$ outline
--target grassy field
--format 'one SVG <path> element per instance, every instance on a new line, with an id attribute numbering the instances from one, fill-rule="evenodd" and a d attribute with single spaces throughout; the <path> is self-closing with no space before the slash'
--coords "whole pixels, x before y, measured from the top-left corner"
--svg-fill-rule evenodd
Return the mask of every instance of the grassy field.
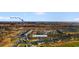
<path id="1" fill-rule="evenodd" d="M 66 42 L 61 45 L 57 46 L 60 47 L 79 47 L 79 41 L 69 41 L 71 42 Z"/>

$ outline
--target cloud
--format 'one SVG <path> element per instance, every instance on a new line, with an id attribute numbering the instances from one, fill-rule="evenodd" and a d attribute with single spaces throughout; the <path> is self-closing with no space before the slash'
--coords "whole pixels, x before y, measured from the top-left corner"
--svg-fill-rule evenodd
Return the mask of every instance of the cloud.
<path id="1" fill-rule="evenodd" d="M 79 18 L 75 18 L 71 21 L 75 21 L 79 22 Z"/>
<path id="2" fill-rule="evenodd" d="M 60 21 L 64 22 L 79 22 L 79 18 L 75 18 L 71 19 L 64 19 Z"/>
<path id="3" fill-rule="evenodd" d="M 0 16 L 0 21 L 22 21 L 24 20 L 20 17 L 16 16 Z"/>
<path id="4" fill-rule="evenodd" d="M 42 15 L 46 13 L 44 12 L 36 12 L 35 14 L 38 15 Z"/>
<path id="5" fill-rule="evenodd" d="M 0 15 L 0 19 L 10 19 L 10 17 L 4 16 L 5 17 L 1 16 Z"/>

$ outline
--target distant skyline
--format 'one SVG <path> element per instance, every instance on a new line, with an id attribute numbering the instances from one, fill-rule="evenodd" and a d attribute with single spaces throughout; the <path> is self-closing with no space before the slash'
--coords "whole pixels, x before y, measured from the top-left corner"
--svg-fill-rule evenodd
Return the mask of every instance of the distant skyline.
<path id="1" fill-rule="evenodd" d="M 21 17 L 21 18 L 25 20 L 23 21 L 48 21 L 51 22 L 49 21 L 56 22 L 65 22 L 63 21 L 67 22 L 65 21 L 70 22 L 79 22 L 79 12 L 0 12 L 0 17 L 9 17 L 10 16 Z M 2 19 L 0 18 L 0 21 L 22 21 L 18 19 L 12 19 L 4 18 Z"/>

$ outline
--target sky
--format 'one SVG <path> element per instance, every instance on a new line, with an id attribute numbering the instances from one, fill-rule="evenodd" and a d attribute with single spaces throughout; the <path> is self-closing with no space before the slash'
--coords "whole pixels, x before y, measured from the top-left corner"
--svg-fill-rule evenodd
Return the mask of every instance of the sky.
<path id="1" fill-rule="evenodd" d="M 65 21 L 70 22 L 79 22 L 79 12 L 0 12 L 0 21 L 22 21 L 19 19 L 12 19 L 14 18 L 10 19 L 8 18 L 11 17 L 19 17 L 23 19 L 25 21 L 39 21 L 37 22 L 42 21 L 47 21 L 52 22 L 50 21 L 55 22 L 67 22 Z"/>

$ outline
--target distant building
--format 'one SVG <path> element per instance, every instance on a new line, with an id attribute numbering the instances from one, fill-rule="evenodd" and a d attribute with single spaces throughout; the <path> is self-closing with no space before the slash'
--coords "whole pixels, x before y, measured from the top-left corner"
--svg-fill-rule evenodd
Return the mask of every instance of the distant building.
<path id="1" fill-rule="evenodd" d="M 32 35 L 32 37 L 47 37 L 47 35 Z"/>

